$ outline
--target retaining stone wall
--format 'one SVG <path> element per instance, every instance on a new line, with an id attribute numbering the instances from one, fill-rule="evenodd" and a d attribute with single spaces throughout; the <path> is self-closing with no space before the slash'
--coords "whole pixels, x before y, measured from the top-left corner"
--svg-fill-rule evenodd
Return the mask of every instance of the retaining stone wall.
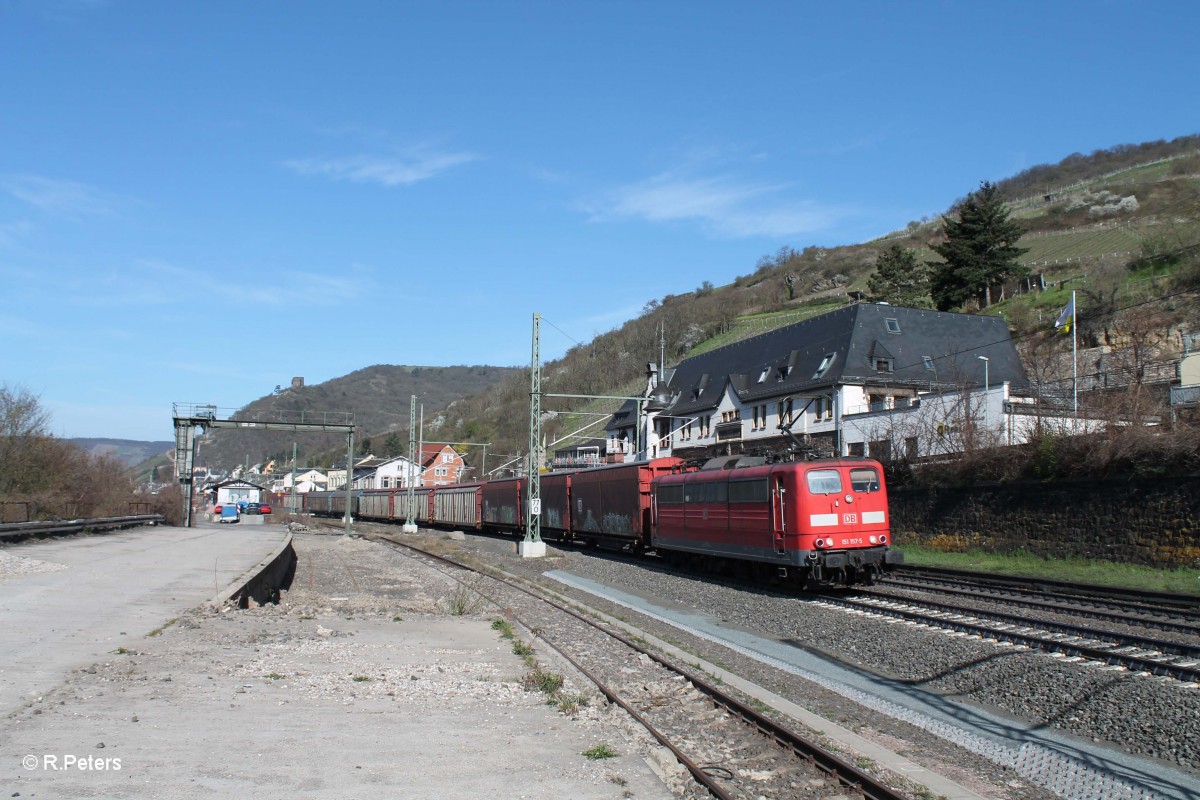
<path id="1" fill-rule="evenodd" d="M 1077 557 L 1161 567 L 1200 567 L 1200 476 L 1163 480 L 1108 480 L 1010 484 L 954 488 L 889 490 L 893 543 L 902 550 L 906 542 L 952 551 L 974 548 L 1001 553 L 1025 552 L 1054 557 Z"/>

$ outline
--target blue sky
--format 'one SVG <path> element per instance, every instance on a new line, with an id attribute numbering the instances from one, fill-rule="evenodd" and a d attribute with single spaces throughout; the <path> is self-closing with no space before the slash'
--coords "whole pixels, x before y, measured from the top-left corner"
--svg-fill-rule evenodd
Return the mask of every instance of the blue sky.
<path id="1" fill-rule="evenodd" d="M 173 400 L 239 407 L 300 376 L 317 383 L 372 364 L 528 364 L 532 313 L 544 315 L 542 346 L 546 360 L 635 316 L 647 301 L 751 273 L 760 257 L 781 248 L 858 243 L 942 210 L 979 185 L 1076 152 L 1197 133 L 1200 6 L 1190 2 L 540 2 L 164 2 L 160 0 L 6 0 L 0 20 L 0 381 L 39 394 L 58 435 L 169 440 Z"/>

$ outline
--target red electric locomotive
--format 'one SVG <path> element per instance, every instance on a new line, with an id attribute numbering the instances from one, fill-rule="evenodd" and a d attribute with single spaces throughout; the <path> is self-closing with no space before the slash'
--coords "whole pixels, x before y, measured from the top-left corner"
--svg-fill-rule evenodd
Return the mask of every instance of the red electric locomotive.
<path id="1" fill-rule="evenodd" d="M 765 566 L 780 577 L 810 586 L 870 583 L 885 564 L 902 562 L 902 553 L 891 551 L 887 501 L 882 467 L 878 462 L 864 459 L 833 459 L 767 464 L 758 459 L 732 457 L 710 461 L 705 469 L 656 478 L 652 545 L 666 555 L 686 553 Z"/>

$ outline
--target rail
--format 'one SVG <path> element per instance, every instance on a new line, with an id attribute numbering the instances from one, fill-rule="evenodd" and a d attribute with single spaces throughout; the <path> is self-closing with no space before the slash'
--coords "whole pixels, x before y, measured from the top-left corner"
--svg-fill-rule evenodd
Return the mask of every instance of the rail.
<path id="1" fill-rule="evenodd" d="M 160 513 L 116 517 L 0 524 L 0 540 L 33 537 L 71 535 L 87 531 L 92 532 L 105 531 L 145 525 L 162 523 L 165 519 Z"/>

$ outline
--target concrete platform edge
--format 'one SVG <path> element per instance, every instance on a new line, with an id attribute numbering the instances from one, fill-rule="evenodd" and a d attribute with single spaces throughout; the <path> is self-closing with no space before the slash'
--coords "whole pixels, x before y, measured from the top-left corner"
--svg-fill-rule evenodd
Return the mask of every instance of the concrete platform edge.
<path id="1" fill-rule="evenodd" d="M 256 564 L 221 592 L 208 601 L 208 605 L 219 610 L 231 607 L 246 608 L 251 598 L 260 603 L 277 599 L 279 588 L 289 583 L 294 571 L 297 559 L 293 546 L 293 535 L 289 532 L 285 539 L 271 555 Z"/>

